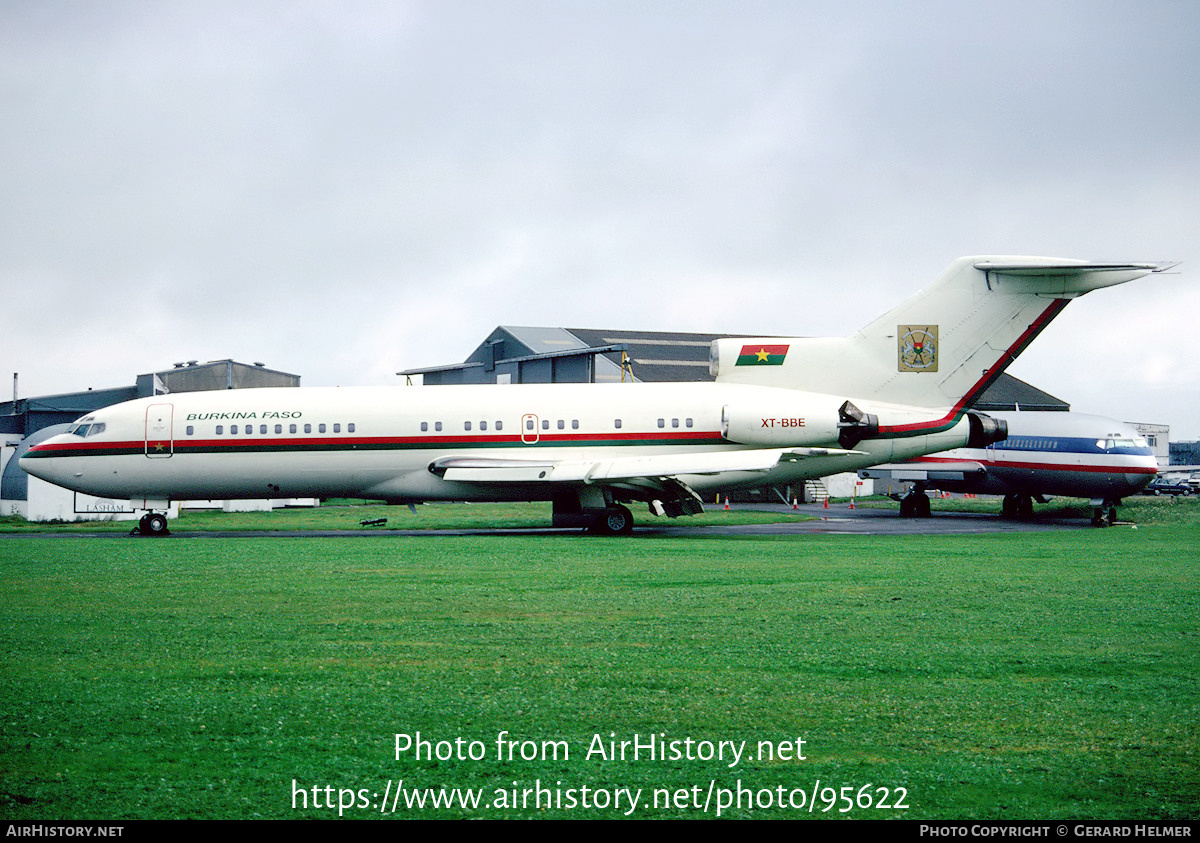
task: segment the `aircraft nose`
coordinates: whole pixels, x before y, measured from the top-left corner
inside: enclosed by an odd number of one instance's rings
[[[1158,468],[1157,459],[1151,455],[1138,461],[1138,471],[1123,474],[1122,477],[1128,488],[1127,494],[1139,491],[1155,478]]]
[[[56,454],[56,446],[61,445],[62,436],[54,436],[30,446],[28,450],[18,458],[19,467],[30,475],[57,485],[65,485],[65,481],[70,472],[65,458]]]

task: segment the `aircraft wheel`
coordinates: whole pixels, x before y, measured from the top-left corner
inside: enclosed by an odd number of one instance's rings
[[[914,503],[912,497],[907,495],[900,500],[899,517],[914,517]]]
[[[595,524],[595,532],[606,535],[622,535],[632,533],[633,525],[633,518],[629,509],[621,505],[615,505],[605,510],[603,514],[598,517]]]
[[[1098,507],[1093,510],[1093,514],[1091,522],[1093,527],[1104,527],[1108,525],[1104,517],[1104,511],[1102,507]]]
[[[141,530],[143,535],[156,536],[162,536],[168,533],[166,516],[159,513],[150,513],[141,520]]]
[[[1027,495],[1020,495],[1018,498],[1017,511],[1019,518],[1026,519],[1032,518],[1034,514],[1033,501],[1031,497]]]
[[[1110,506],[1107,512],[1107,524],[1110,526],[1115,525],[1117,521],[1117,510],[1116,506]]]
[[[915,504],[915,517],[926,518],[931,517],[931,505],[929,497],[925,494],[921,494],[916,497]]]

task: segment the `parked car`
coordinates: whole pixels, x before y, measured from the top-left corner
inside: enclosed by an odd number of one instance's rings
[[[1159,476],[1142,490],[1143,495],[1157,496],[1162,495],[1189,495],[1193,493],[1193,487],[1186,481],[1178,481]]]

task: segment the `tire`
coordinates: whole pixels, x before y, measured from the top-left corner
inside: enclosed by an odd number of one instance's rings
[[[922,518],[927,518],[931,517],[931,502],[927,495],[922,494],[918,496],[915,502],[915,517]]]
[[[142,531],[144,535],[155,536],[164,536],[168,533],[166,516],[160,513],[151,513],[145,517]]]
[[[633,518],[629,509],[621,505],[617,505],[607,508],[597,519],[593,528],[596,533],[606,535],[625,535],[631,533],[633,528]]]

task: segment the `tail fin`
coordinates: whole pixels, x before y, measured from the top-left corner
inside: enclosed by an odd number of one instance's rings
[[[1072,299],[1098,288],[1123,283],[1169,267],[1156,264],[1097,264],[1061,258],[1019,257],[964,257],[953,262],[934,283],[848,338],[801,338],[723,339],[713,343],[713,367],[718,381],[782,387],[843,396],[857,400],[950,409],[955,418],[979,396]]]

